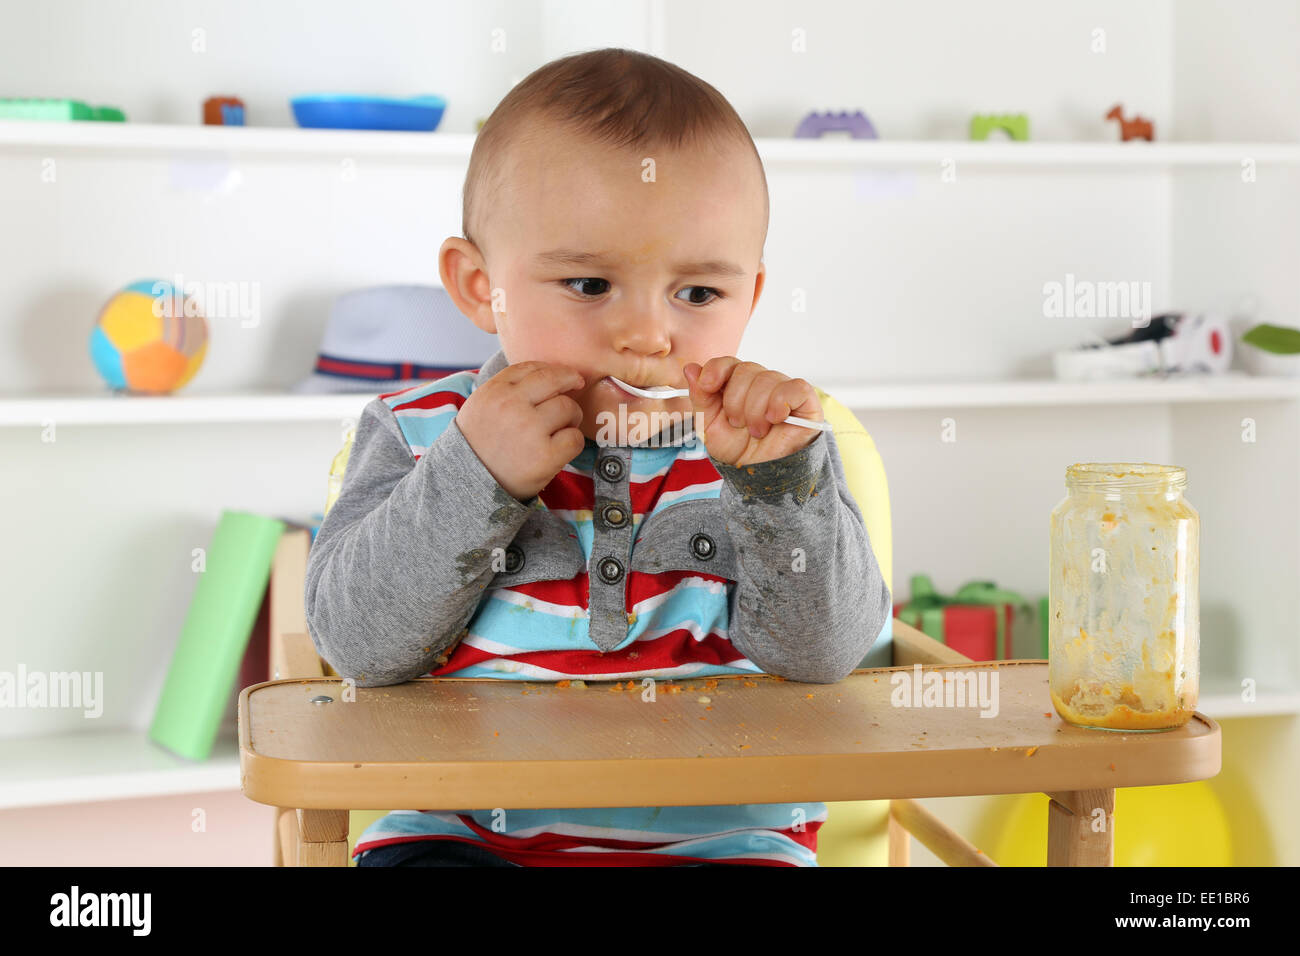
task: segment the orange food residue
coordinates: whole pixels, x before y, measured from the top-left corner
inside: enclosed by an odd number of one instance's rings
[[[1038,748],[1039,747],[1035,746],[1028,749],[1025,756],[1031,756],[1035,753]]]

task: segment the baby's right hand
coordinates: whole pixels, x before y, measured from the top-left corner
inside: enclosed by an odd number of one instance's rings
[[[583,410],[566,392],[583,388],[586,382],[578,372],[565,366],[539,361],[526,361],[503,368],[471,393],[457,413],[455,421],[475,453],[500,485],[519,501],[527,501],[545,487],[559,471],[583,449],[585,440],[582,430]]]

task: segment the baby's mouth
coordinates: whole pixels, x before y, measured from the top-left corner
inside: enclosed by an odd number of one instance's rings
[[[625,396],[629,398],[651,400],[646,397],[630,392],[623,388],[613,381],[613,376],[606,376],[601,381],[615,391],[619,396]],[[663,383],[653,382],[641,383],[628,380],[624,380],[630,385],[638,388],[649,389],[653,390],[657,387],[661,387]]]

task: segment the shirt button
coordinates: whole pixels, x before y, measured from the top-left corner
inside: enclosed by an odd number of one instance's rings
[[[601,474],[607,481],[614,482],[618,481],[622,478],[624,471],[624,465],[621,459],[610,456],[606,456],[600,460],[598,466]]]
[[[619,504],[615,503],[611,503],[604,506],[602,510],[602,516],[604,521],[608,526],[616,528],[622,527],[627,523],[628,519],[626,510]]]
[[[715,552],[715,546],[713,541],[707,534],[699,533],[692,537],[690,543],[691,549],[695,556],[702,560],[707,560],[712,558]]]
[[[622,578],[624,570],[622,564],[616,559],[612,557],[606,557],[600,561],[598,568],[598,572],[601,578],[605,583],[612,584],[616,583]]]
[[[523,566],[525,562],[525,557],[523,551],[517,546],[512,544],[506,548],[505,563],[505,573],[513,574],[519,571]]]

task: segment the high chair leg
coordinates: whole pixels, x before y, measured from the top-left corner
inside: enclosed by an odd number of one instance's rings
[[[293,808],[275,808],[276,828],[275,841],[277,846],[273,857],[278,861],[274,865],[291,867],[297,865],[297,815]]]
[[[1113,841],[1115,789],[1098,789],[1047,793],[1050,798],[1048,809],[1048,866],[1113,866]]]
[[[295,856],[295,866],[347,866],[348,856],[349,810],[336,810],[298,809],[296,813]]]
[[[891,811],[888,818],[888,866],[895,866],[906,867],[910,866],[910,835]]]
[[[294,830],[296,829],[296,816],[294,810],[281,807],[273,807],[273,839],[272,866],[293,866],[292,857],[296,843]],[[285,823],[287,817],[289,822]]]

